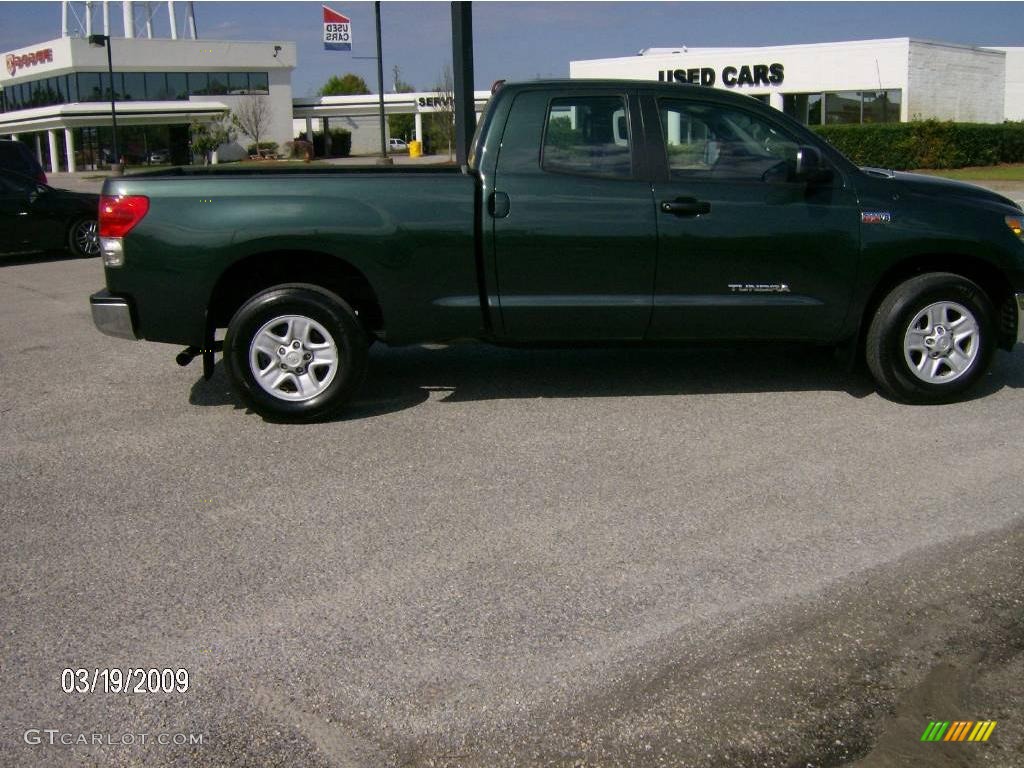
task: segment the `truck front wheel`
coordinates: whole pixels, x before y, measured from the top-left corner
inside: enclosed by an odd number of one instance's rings
[[[973,385],[987,370],[994,346],[993,312],[991,302],[981,288],[965,278],[951,273],[929,273],[909,279],[895,287],[880,304],[871,322],[866,341],[866,358],[869,369],[883,393],[897,400],[922,404],[949,402]]]
[[[230,322],[224,342],[225,367],[235,391],[248,406],[267,419],[297,422],[320,420],[336,414],[354,394],[366,371],[367,343],[361,324],[351,307],[337,295],[316,286],[305,284],[288,284],[276,286],[254,296],[239,308]]]

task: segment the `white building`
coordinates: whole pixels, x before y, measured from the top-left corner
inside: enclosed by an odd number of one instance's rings
[[[194,39],[195,26],[189,2],[183,22],[192,38],[179,37],[174,1],[165,3],[121,3],[121,25],[111,25],[110,3],[85,3],[88,15],[78,37],[68,34],[68,3],[63,3],[62,37],[3,54],[5,66],[0,75],[0,135],[27,138],[50,171],[78,169],[93,166],[110,156],[112,145],[111,90],[115,98],[119,150],[128,162],[143,162],[154,152],[165,152],[177,163],[189,163],[189,125],[192,120],[212,120],[235,108],[242,100],[260,96],[269,101],[270,119],[265,139],[283,144],[292,138],[292,99],[291,74],[296,64],[295,44],[282,41],[248,42]],[[167,9],[171,38],[152,38],[152,7]],[[91,45],[85,33],[108,35],[113,75],[112,90],[106,48]],[[252,137],[242,136],[226,151],[241,155]],[[146,12],[144,22],[136,29],[136,4]],[[93,15],[102,10],[102,26],[93,24]]]
[[[904,38],[780,46],[724,48],[651,48],[635,56],[570,62],[571,78],[621,78],[695,83],[742,92],[759,99],[805,123],[818,124],[907,121],[918,118],[991,123],[1024,118],[1024,48],[983,48]]]
[[[323,130],[324,120],[331,129],[342,128],[352,133],[352,154],[369,154],[379,152],[379,96],[375,94],[362,95],[326,96],[295,99],[293,105],[294,129],[295,135],[304,132],[308,135],[315,130]],[[443,105],[452,98],[436,92],[413,92],[384,94],[385,115],[406,114],[414,115],[413,133],[409,138],[420,141],[424,139],[423,115],[443,111],[451,112],[453,107]],[[490,91],[474,91],[474,108],[478,118],[490,97]],[[433,147],[436,152],[447,151],[442,147]],[[386,134],[389,139],[390,134],[386,128]]]

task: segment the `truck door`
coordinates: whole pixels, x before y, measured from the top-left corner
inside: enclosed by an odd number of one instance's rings
[[[855,195],[836,170],[830,180],[794,182],[792,173],[799,144],[782,123],[776,123],[759,111],[692,97],[658,97],[644,96],[644,113],[651,149],[658,228],[658,273],[649,338],[747,338],[815,340],[834,340],[849,306],[859,248],[859,209]]]
[[[583,340],[642,339],[651,316],[656,250],[655,218],[651,188],[638,159],[636,136],[640,136],[638,104],[624,90],[572,89],[560,92],[549,89],[521,92],[516,96],[503,134],[492,193],[486,202],[493,226],[496,279],[504,337],[516,340]]]

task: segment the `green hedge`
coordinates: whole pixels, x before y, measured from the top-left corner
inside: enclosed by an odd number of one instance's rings
[[[1024,162],[1024,122],[1008,122],[1001,124],[960,123],[925,120],[906,123],[812,126],[814,130],[858,165],[871,166],[901,170],[924,168],[942,169]]]

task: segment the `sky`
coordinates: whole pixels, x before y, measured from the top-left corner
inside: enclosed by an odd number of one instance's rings
[[[570,60],[634,55],[646,47],[762,46],[892,37],[908,37],[971,45],[1024,46],[1024,2],[546,2],[477,2],[473,3],[475,88],[487,90],[496,79],[520,80],[541,77],[567,77]],[[298,44],[298,65],[293,75],[294,96],[312,95],[332,74],[357,73],[376,91],[376,62],[354,56],[375,56],[373,3],[330,0],[326,4],[353,20],[353,53],[323,51],[321,2],[229,2],[195,1],[198,36],[205,39],[288,41]],[[392,67],[399,66],[401,79],[421,90],[431,90],[439,81],[445,63],[451,63],[450,3],[444,2],[402,2],[387,0],[381,4],[385,90],[392,90]],[[34,2],[0,2],[0,51],[8,51],[60,36],[60,2]],[[155,21],[155,36],[170,36],[164,4]],[[113,36],[120,34],[120,3],[112,3]],[[184,18],[184,2],[176,3],[179,26]],[[72,4],[80,16],[84,11],[84,1]],[[97,0],[94,19],[101,19]]]

